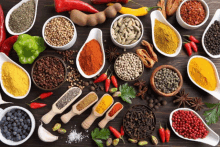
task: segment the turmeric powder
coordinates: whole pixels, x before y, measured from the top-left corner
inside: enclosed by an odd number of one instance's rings
[[[197,84],[205,89],[212,91],[214,91],[216,89],[217,85],[217,81],[214,69],[210,62],[203,58],[198,57],[193,59],[192,59],[189,64],[189,72],[190,76]]]
[[[27,94],[29,87],[29,79],[26,73],[20,68],[14,64],[9,62],[4,62],[2,66],[2,80],[4,88],[6,89],[8,93],[12,94],[12,95],[17,97],[20,96],[25,96],[23,95]]]
[[[113,102],[113,98],[109,95],[107,95],[103,97],[98,105],[95,110],[97,113],[101,114],[107,109],[108,109]]]

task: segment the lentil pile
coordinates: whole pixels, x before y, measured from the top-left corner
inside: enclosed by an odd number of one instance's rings
[[[178,75],[175,71],[172,70],[167,68],[164,68],[160,70],[155,74],[154,81],[156,88],[160,91],[167,94],[170,93],[174,92],[179,86],[180,79]]]
[[[45,33],[44,31],[45,38],[48,43],[53,46],[63,46],[67,44],[72,40],[74,33],[74,28],[71,22],[65,18],[61,17],[56,17],[58,18],[53,18],[53,19],[49,21],[45,28]]]
[[[141,60],[136,54],[132,53],[125,53],[117,58],[115,62],[115,72],[119,78],[120,78],[124,80],[129,81],[134,80],[141,76],[141,75],[143,71],[143,64]]]
[[[204,39],[204,43],[206,48],[210,54],[215,55],[219,55],[220,53],[220,22],[216,20],[210,27],[206,33]]]

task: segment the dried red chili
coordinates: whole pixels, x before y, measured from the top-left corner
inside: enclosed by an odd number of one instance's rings
[[[206,14],[205,10],[201,2],[200,1],[192,0],[193,1],[188,1],[183,4],[180,10],[181,18],[182,16],[183,21],[190,25],[198,25],[200,24],[205,20]]]

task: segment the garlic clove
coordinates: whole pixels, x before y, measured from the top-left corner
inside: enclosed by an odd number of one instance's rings
[[[38,135],[41,140],[45,142],[53,142],[57,140],[58,140],[58,136],[56,136],[52,134],[44,128],[42,122],[38,129]]]

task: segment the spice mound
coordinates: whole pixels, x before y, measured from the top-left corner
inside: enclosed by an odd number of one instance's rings
[[[111,117],[113,116],[124,107],[123,106],[121,103],[116,103],[118,104],[115,104],[113,108],[111,110],[108,115]]]
[[[111,29],[111,34],[114,39],[120,44],[124,45],[128,45],[132,44],[136,42],[140,39],[142,33],[141,26],[141,25],[139,21],[132,17],[122,17],[115,21],[112,28]]]
[[[101,67],[103,64],[103,55],[100,44],[99,43],[97,40],[94,39],[85,44],[85,45],[83,49],[80,53],[79,59],[79,63],[81,68],[86,75],[92,75],[96,73]]]
[[[210,62],[203,58],[197,57],[192,59],[189,64],[189,72],[190,76],[197,84],[205,89],[209,90],[210,91],[214,91],[216,89],[217,85],[217,81],[214,68]]]
[[[26,95],[29,89],[29,79],[27,74],[20,68],[14,64],[9,62],[4,62],[2,66],[2,70],[1,75],[2,73],[2,79],[3,85],[7,91],[8,92],[14,96],[19,97],[17,96],[22,96]]]
[[[193,139],[204,138],[208,135],[209,131],[206,128],[201,119],[195,114],[191,111],[186,111],[181,110],[174,112],[174,113],[172,117],[172,126],[178,134],[186,138]]]
[[[130,138],[138,140],[144,140],[151,136],[155,128],[156,123],[156,119],[154,114],[151,109],[144,105],[135,105],[128,110],[123,119],[123,124],[125,132]]]
[[[99,98],[97,96],[95,93],[92,93],[88,95],[76,106],[77,111],[78,110],[79,111],[83,110],[92,103]]]
[[[110,107],[113,102],[113,98],[109,95],[105,95],[101,100],[95,110],[97,113],[102,114]]]
[[[45,30],[44,35],[46,40],[50,45],[59,47],[68,44],[72,39],[74,35],[74,28],[71,22],[67,19],[63,17],[56,17],[58,18],[54,18],[48,22],[45,28]]]
[[[163,23],[156,19],[155,21],[154,34],[155,42],[158,48],[163,52],[167,54],[174,54],[176,51],[178,47],[179,41],[179,40],[175,31],[167,25]]]
[[[190,25],[198,25],[202,23],[205,19],[206,15],[206,12],[203,5],[200,1],[192,0],[188,1],[186,1],[182,6],[180,10],[180,14],[184,22],[185,22]]]
[[[34,0],[29,0],[28,2],[24,3],[19,7],[11,13],[9,20],[9,27],[12,32],[19,33],[23,32],[30,28],[34,20],[35,12],[35,4]]]
[[[175,71],[168,68],[164,68],[160,70],[155,74],[154,81],[154,83],[157,89],[162,92],[167,94],[176,91],[179,86],[180,80],[179,76],[178,75]]]
[[[121,80],[129,81],[134,80],[141,76],[141,75],[143,72],[143,64],[141,60],[136,54],[132,53],[126,53],[120,56],[119,56],[115,62],[115,72],[119,78],[123,79]]]
[[[64,65],[59,58],[50,56],[45,56],[47,57],[43,57],[36,61],[36,62],[33,68],[33,79],[36,84],[37,85],[42,88],[48,90],[53,89],[59,86],[64,82],[65,78],[65,69]]]
[[[219,39],[220,35],[220,22],[216,20],[210,27],[206,33],[204,39],[204,43],[206,48],[210,54],[215,55],[219,55],[220,53],[220,37]]]

